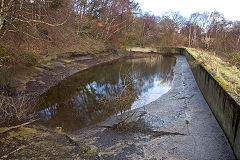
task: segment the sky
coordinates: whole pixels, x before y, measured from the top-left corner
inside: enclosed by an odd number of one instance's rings
[[[198,12],[202,13],[206,11],[211,12],[216,10],[223,14],[227,20],[240,20],[240,0],[135,0],[135,2],[138,2],[143,12],[150,11],[155,15],[160,17],[163,13],[168,11],[173,12],[180,12],[181,15],[187,18],[189,18],[190,14],[193,13]]]

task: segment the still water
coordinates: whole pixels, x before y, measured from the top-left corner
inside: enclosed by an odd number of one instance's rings
[[[173,71],[176,61],[175,57],[169,57],[159,56],[157,57],[150,57],[146,58],[122,60],[111,64],[100,65],[78,73],[62,81],[56,86],[52,88],[45,94],[41,96],[39,104],[40,104],[40,115],[41,119],[46,126],[50,128],[61,127],[66,131],[72,131],[86,127],[95,124],[104,120],[110,116],[117,113],[122,109],[127,110],[141,107],[157,99],[162,95],[170,90],[173,77]]]

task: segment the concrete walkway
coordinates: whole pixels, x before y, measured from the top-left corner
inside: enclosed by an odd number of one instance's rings
[[[137,110],[138,113],[143,110],[147,112],[144,116],[134,121],[129,123],[129,127],[124,130],[115,130],[94,126],[80,130],[71,134],[71,138],[80,144],[85,144],[105,159],[146,159],[150,160],[169,159],[235,159],[231,148],[224,134],[203,97],[196,83],[185,57],[181,56],[177,56],[177,62],[174,71],[174,77],[172,89],[157,100],[146,106]]]

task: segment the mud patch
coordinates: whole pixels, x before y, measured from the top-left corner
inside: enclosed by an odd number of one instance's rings
[[[125,134],[130,136],[136,133],[140,133],[146,135],[150,135],[150,138],[155,138],[168,135],[185,135],[185,134],[177,132],[165,131],[160,131],[154,130],[150,124],[146,123],[144,119],[141,118],[136,121],[135,121],[120,125],[121,124],[116,124],[111,127],[107,126],[106,128],[110,129],[115,134]]]

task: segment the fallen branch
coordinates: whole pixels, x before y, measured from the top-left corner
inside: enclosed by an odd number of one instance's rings
[[[172,132],[162,131],[153,131],[157,134],[155,134],[149,137],[151,138],[155,138],[160,137],[166,135],[184,135],[186,134],[176,132]]]
[[[1,133],[0,134],[3,134],[12,130],[15,129],[28,125],[33,123],[39,120],[39,118],[22,124],[20,125],[10,127],[6,130]]]
[[[1,157],[1,159],[5,158],[4,159],[8,158],[8,156],[12,154],[17,152],[18,151],[27,147],[31,145],[33,143],[31,143],[27,145],[24,145],[9,153]]]

